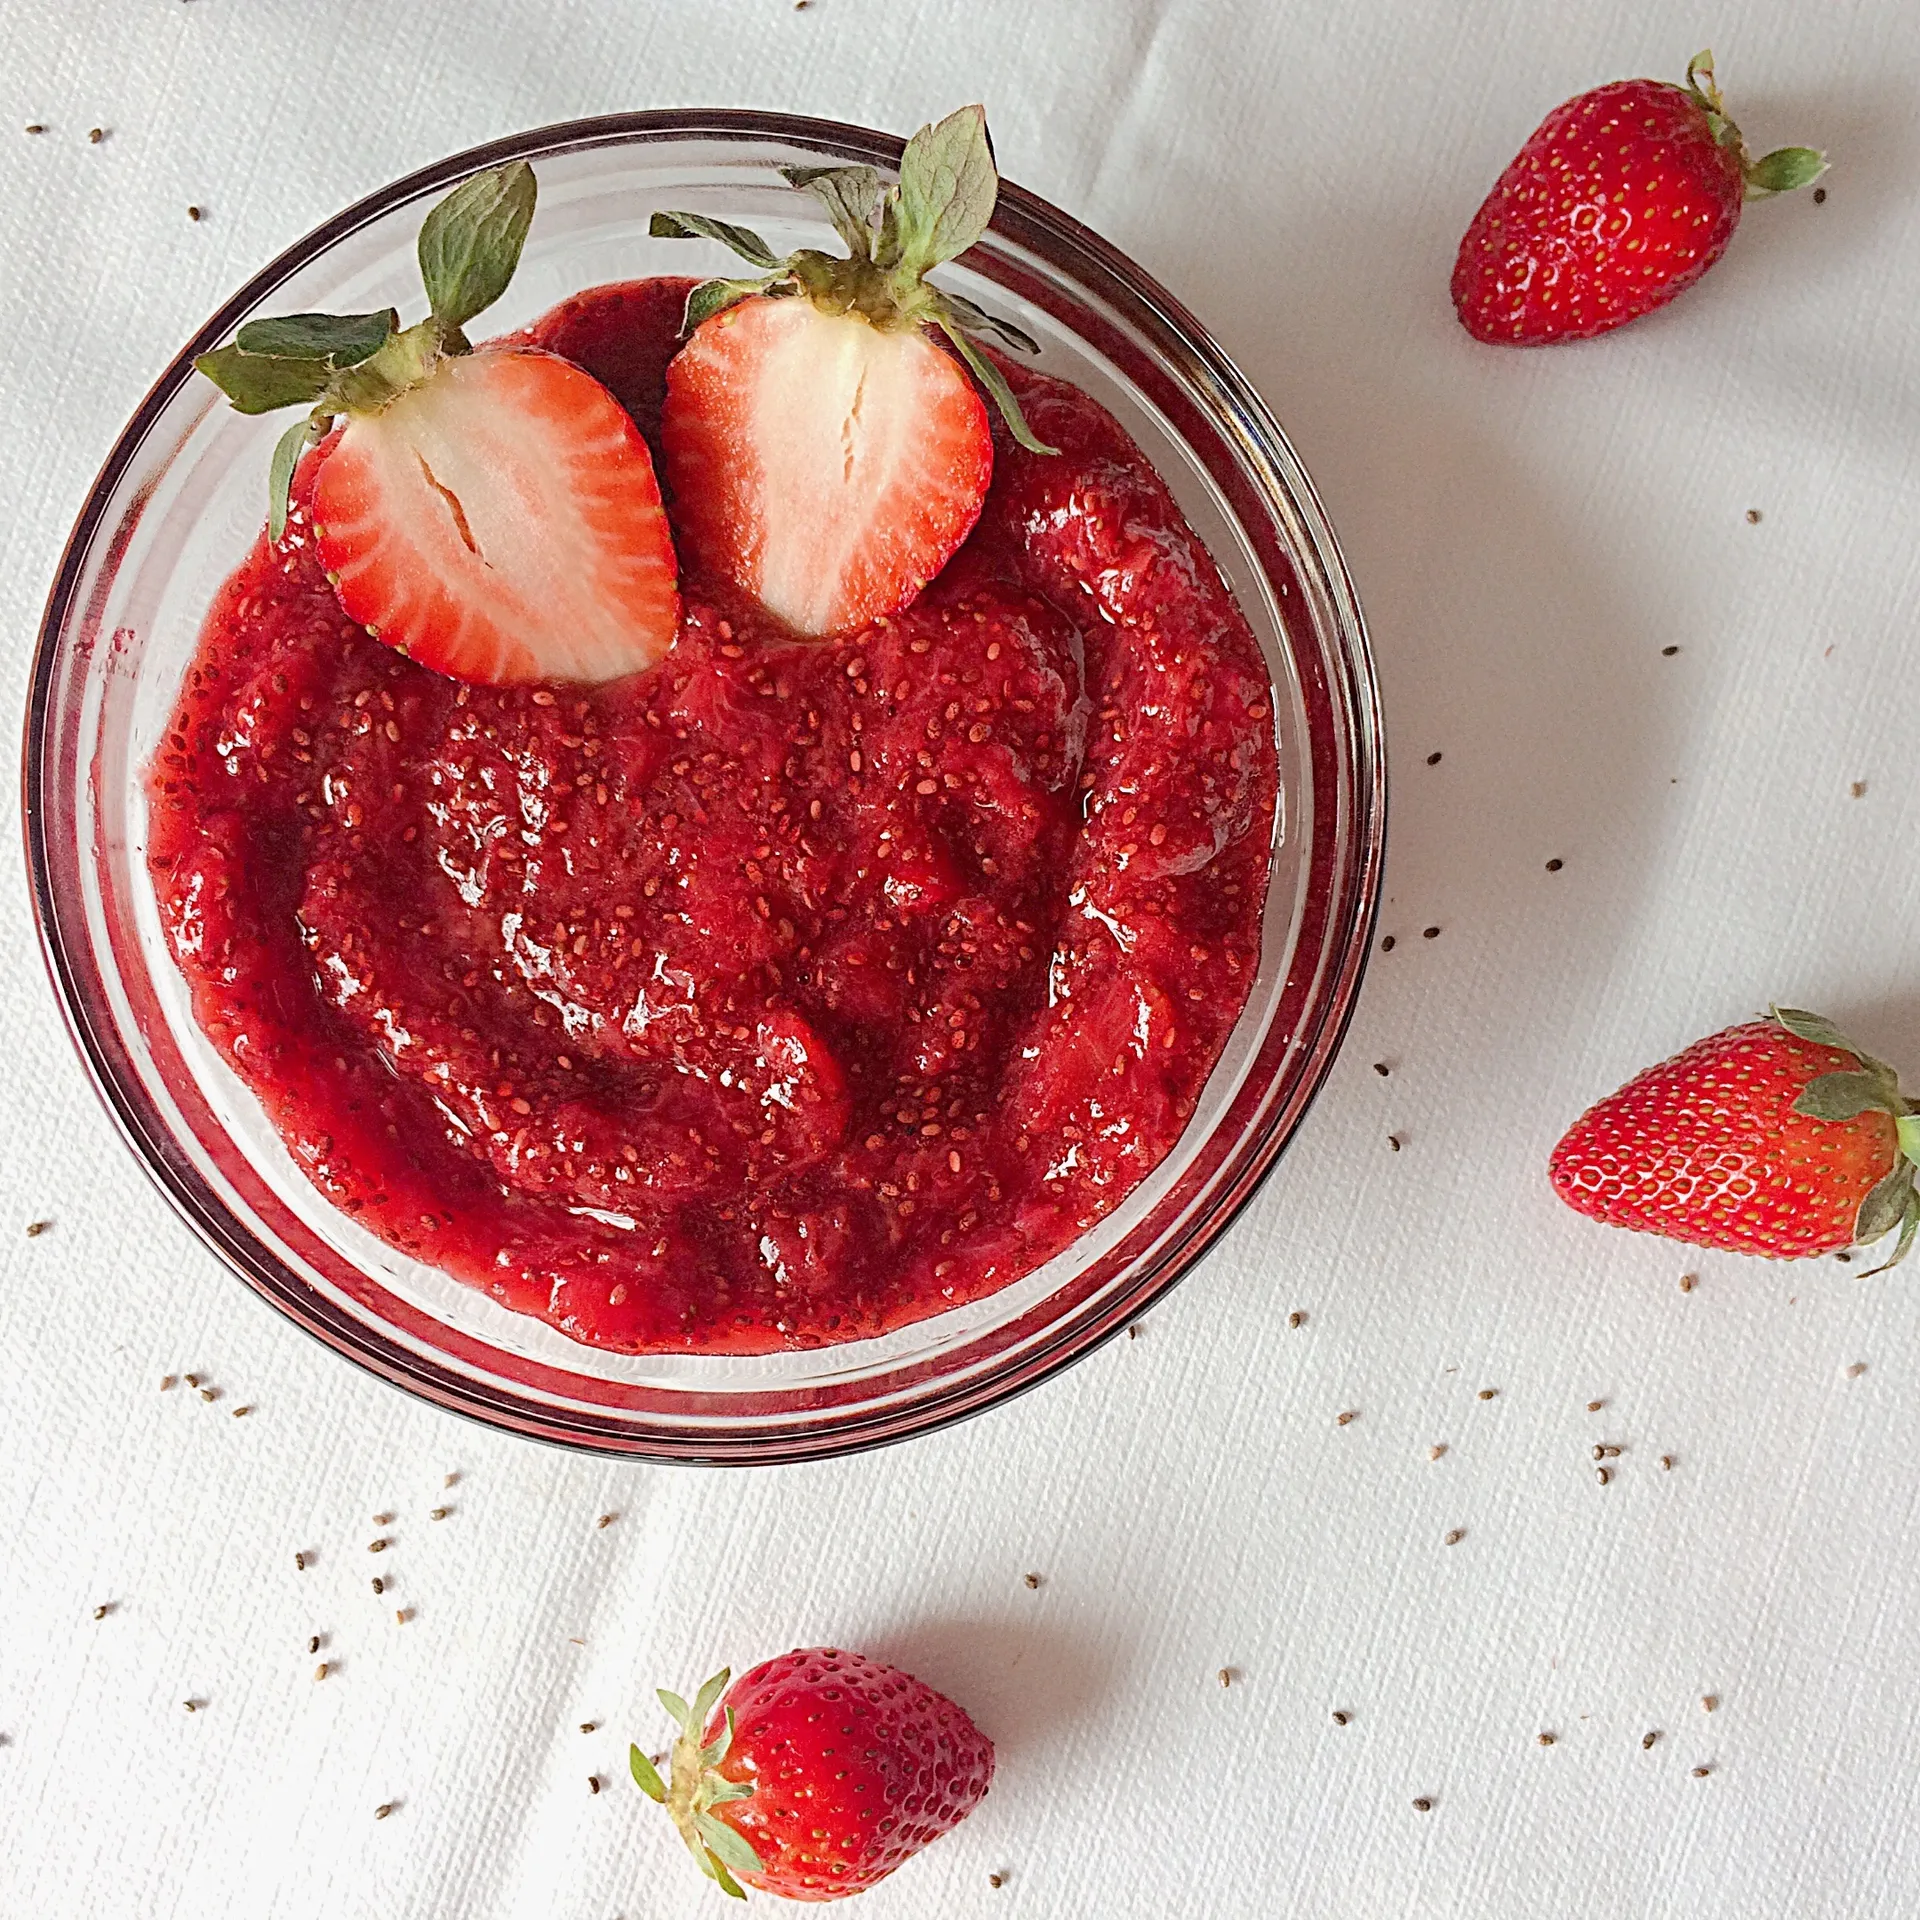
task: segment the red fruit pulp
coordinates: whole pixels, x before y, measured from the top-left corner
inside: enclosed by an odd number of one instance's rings
[[[344,618],[313,549],[306,509],[321,451],[303,467],[283,548],[258,543],[215,600],[150,778],[150,871],[197,1016],[323,1193],[382,1238],[587,1343],[628,1351],[765,1351],[866,1337],[995,1290],[1044,1262],[1112,1208],[1174,1145],[1246,999],[1258,962],[1277,785],[1270,682],[1252,634],[1161,482],[1105,411],[1065,383],[1025,374],[1018,384],[1052,460],[999,441],[992,492],[975,534],[911,609],[835,643],[802,642],[710,580],[686,577],[680,637],[657,668],[595,689],[462,687],[373,642]],[[599,289],[560,306],[524,336],[595,372],[652,434],[688,282],[667,279]]]

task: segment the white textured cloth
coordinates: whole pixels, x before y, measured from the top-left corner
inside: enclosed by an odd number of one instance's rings
[[[594,112],[693,103],[796,109],[905,131],[966,99],[988,102],[1003,167],[1139,257],[1208,321],[1276,406],[1325,494],[1371,619],[1396,755],[1385,933],[1346,1053],[1282,1167],[1215,1256],[1131,1339],[1005,1410],[900,1450],[802,1469],[719,1474],[576,1459],[480,1431],[378,1386],[281,1323],[179,1225],[108,1128],[62,1031],[28,920],[13,783],[0,783],[0,1044],[13,1090],[0,1142],[0,1914],[187,1920],[667,1920],[720,1909],[623,1771],[627,1737],[664,1738],[652,1686],[824,1640],[898,1660],[961,1699],[1000,1745],[996,1787],[963,1828],[864,1900],[870,1920],[1460,1916],[1462,1920],[1882,1920],[1919,1911],[1919,1277],[1702,1258],[1588,1225],[1551,1198],[1542,1162],[1561,1125],[1630,1071],[1776,998],[1825,1010],[1878,1052],[1920,1069],[1920,788],[1914,781],[1920,485],[1920,230],[1913,218],[1920,18],[1910,0],[1754,1],[1721,14],[1719,75],[1751,136],[1831,148],[1830,194],[1752,208],[1727,260],[1676,308],[1607,342],[1526,356],[1474,346],[1446,302],[1452,247],[1483,191],[1544,110],[1582,86],[1633,72],[1676,77],[1707,31],[1658,1],[1356,0],[330,0],[7,0],[0,25],[0,666],[17,703],[60,543],[117,429],[169,356],[228,291],[326,214],[413,166],[500,132]],[[157,1386],[192,1369],[222,1397]],[[1590,1449],[1624,1448],[1604,1489]]]

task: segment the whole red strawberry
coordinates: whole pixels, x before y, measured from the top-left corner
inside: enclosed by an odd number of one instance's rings
[[[730,1895],[744,1898],[739,1882],[794,1900],[827,1901],[866,1890],[965,1817],[986,1793],[993,1770],[993,1746],[960,1707],[909,1674],[856,1653],[816,1648],[797,1650],[756,1667],[730,1686],[726,1669],[707,1680],[691,1705],[663,1689],[658,1696],[680,1726],[667,1783],[637,1746],[629,1750],[632,1773],[641,1790],[666,1805],[701,1870]]]
[[[1475,338],[1492,344],[1533,345],[1597,336],[1662,306],[1699,278],[1725,252],[1745,200],[1804,187],[1825,169],[1824,155],[1807,148],[1783,148],[1751,161],[1714,81],[1711,53],[1703,52],[1690,64],[1684,88],[1646,79],[1621,81],[1575,96],[1548,115],[1496,183],[1462,239],[1452,278],[1452,297],[1462,323]]]
[[[1904,1256],[1920,1223],[1913,1168],[1920,1155],[1920,1119],[1901,1094],[1892,1069],[1855,1047],[1820,1016],[1776,1007],[1768,1018],[1719,1032],[1642,1074],[1583,1114],[1555,1148],[1549,1167],[1554,1188],[1575,1209],[1603,1222],[1721,1250],[1790,1259],[1833,1252],[1901,1230],[1889,1267]]]

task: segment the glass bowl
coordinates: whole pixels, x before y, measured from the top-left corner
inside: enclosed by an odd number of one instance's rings
[[[425,210],[462,176],[519,157],[537,163],[541,203],[521,269],[485,328],[506,332],[589,283],[703,269],[706,245],[649,239],[648,214],[669,205],[751,224],[777,248],[832,243],[811,202],[779,181],[775,164],[898,163],[899,140],[835,123],[740,112],[675,111],[596,118],[526,133],[449,158],[371,195],[303,239],[232,297],[168,367],[115,445],[68,541],[39,635],[26,737],[25,818],[35,904],[49,965],[77,1044],[116,1122],[166,1196],[250,1286],[325,1344],[418,1396],[504,1429],[584,1450],[691,1462],[772,1464],[899,1440],[982,1410],[1056,1373],[1135,1319],[1199,1260],[1271,1169],[1325,1075],[1344,1032],[1370,941],[1384,840],[1383,752],[1376,692],[1361,616],[1330,526],[1298,459],[1256,394],[1194,318],[1131,262],[1042,199],[1005,185],[990,234],[942,278],[1018,322],[1042,342],[1041,365],[1088,390],[1124,423],[1214,554],[1262,645],[1275,683],[1280,786],[1261,965],[1248,1004],[1176,1149],[1112,1216],[1043,1268],[988,1298],[868,1341],[753,1358],[619,1355],[585,1347],[388,1247],[335,1210],[308,1184],[253,1098],[200,1035],[163,939],[146,867],[143,779],[211,597],[259,530],[268,450],[284,422],[235,415],[189,363],[255,313],[418,307],[414,238]]]

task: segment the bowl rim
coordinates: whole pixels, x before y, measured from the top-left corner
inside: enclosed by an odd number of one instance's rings
[[[534,1401],[514,1398],[512,1412],[486,1383],[444,1370],[340,1316],[311,1311],[264,1277],[261,1263],[278,1264],[149,1126],[113,1066],[120,1043],[101,1034],[62,929],[42,794],[51,770],[54,679],[60,640],[110,501],[161,415],[192,376],[194,362],[287,277],[375,218],[493,164],[586,148],[698,137],[820,149],[895,168],[906,143],[900,137],[830,119],[730,108],[678,108],[582,117],[502,136],[446,156],[363,195],[281,251],[216,309],[152,384],[104,459],[63,548],[36,636],[22,758],[22,821],[35,923],[54,996],[95,1091],[144,1172],[183,1219],[249,1287],[316,1341],[399,1389],[484,1426],[572,1450],[679,1464],[783,1464],[862,1451],[938,1431],[1038,1386],[1108,1342],[1169,1293],[1226,1234],[1272,1171],[1319,1093],[1352,1019],[1379,915],[1387,820],[1386,747],[1377,674],[1357,594],[1323,503],[1277,420],[1245,376],[1187,307],[1113,244],[1042,197],[1003,178],[991,227],[1052,261],[1047,238],[1065,242],[1097,276],[1088,288],[1129,320],[1178,339],[1266,444],[1305,519],[1341,632],[1326,664],[1338,671],[1325,696],[1344,725],[1336,791],[1322,793],[1322,755],[1309,754],[1314,811],[1344,815],[1349,842],[1339,849],[1318,952],[1323,978],[1291,1047],[1292,1095],[1275,1109],[1229,1187],[1128,1292],[1124,1305],[931,1402],[833,1420],[824,1440],[809,1443],[804,1425],[748,1436],[681,1430],[618,1438]]]

